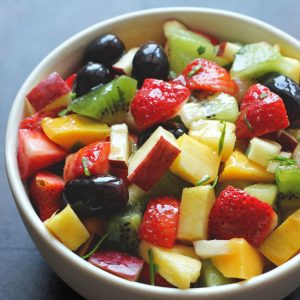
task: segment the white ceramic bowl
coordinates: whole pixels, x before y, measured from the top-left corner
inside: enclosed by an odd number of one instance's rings
[[[34,70],[26,80],[20,89],[15,99],[9,118],[5,145],[6,165],[10,186],[20,213],[28,231],[40,252],[54,271],[71,287],[86,298],[91,299],[142,299],[146,300],[169,299],[206,299],[212,300],[227,299],[272,300],[281,299],[288,294],[299,285],[300,269],[300,254],[285,264],[269,272],[245,282],[218,287],[184,290],[155,287],[124,280],[101,270],[86,262],[73,253],[51,235],[43,225],[36,214],[31,204],[19,175],[16,157],[18,125],[23,116],[25,95],[30,89],[49,73],[55,70],[65,76],[71,73],[78,65],[82,54],[87,44],[101,34],[109,32],[117,34],[125,43],[128,48],[149,40],[163,41],[162,23],[168,19],[178,19],[195,29],[199,29],[226,40],[246,42],[266,41],[273,44],[279,44],[286,55],[300,59],[300,42],[283,32],[267,24],[249,17],[234,13],[219,10],[198,8],[165,8],[141,11],[121,16],[102,22],[83,31],[66,41],[47,56]]]

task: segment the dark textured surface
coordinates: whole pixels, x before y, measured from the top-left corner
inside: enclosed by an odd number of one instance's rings
[[[149,8],[168,6],[200,6],[231,10],[249,15],[258,18],[274,25],[300,39],[299,19],[300,11],[300,2],[296,0],[263,0],[242,1],[238,0],[218,0],[212,1],[190,0],[181,1],[129,0],[60,1],[18,0],[13,1],[5,0],[0,0],[0,93],[1,112],[0,125],[0,134],[2,146],[4,144],[5,126],[9,110],[16,92],[26,77],[40,60],[54,48],[67,38],[81,30],[95,23],[114,16],[131,11]],[[5,175],[4,160],[4,147],[1,146],[1,175],[2,181],[0,191],[0,300],[21,299],[83,299],[62,282],[50,269],[42,258],[32,242],[21,221],[11,195]],[[300,291],[295,293],[287,299],[300,299]],[[98,299],[105,299],[105,294]]]

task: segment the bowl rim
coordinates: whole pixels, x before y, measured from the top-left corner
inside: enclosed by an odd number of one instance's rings
[[[253,278],[245,282],[240,282],[222,286],[190,289],[182,291],[176,288],[167,288],[148,285],[136,282],[131,282],[118,277],[100,269],[88,263],[67,248],[49,233],[38,217],[33,208],[27,195],[26,190],[19,175],[16,155],[17,151],[17,131],[18,125],[15,121],[23,112],[19,108],[28,90],[28,87],[49,61],[58,56],[61,51],[78,41],[88,33],[109,25],[122,21],[147,15],[161,15],[167,13],[202,13],[216,15],[220,15],[253,25],[257,26],[267,31],[272,32],[300,51],[300,42],[295,38],[274,26],[252,17],[242,14],[225,10],[209,8],[186,6],[180,6],[176,7],[166,7],[140,10],[124,14],[102,21],[87,28],[72,36],[58,46],[42,59],[29,75],[20,88],[14,100],[9,114],[6,131],[5,144],[5,161],[6,171],[10,187],[12,193],[19,212],[30,234],[32,231],[39,236],[51,251],[75,266],[79,270],[90,272],[94,276],[110,284],[116,284],[132,292],[133,290],[155,296],[174,296],[190,298],[196,296],[210,296],[223,294],[224,298],[230,294],[239,293],[241,288],[245,291],[255,288],[261,285],[269,284],[278,276],[287,276],[297,268],[300,268],[300,254],[294,257],[284,264],[268,272]]]

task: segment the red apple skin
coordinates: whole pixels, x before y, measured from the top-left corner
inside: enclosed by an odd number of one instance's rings
[[[120,169],[126,169],[128,168],[128,164],[125,162],[127,161],[114,159],[109,159],[109,161],[111,168]]]
[[[222,56],[225,50],[226,44],[226,42],[223,42],[219,44],[218,50],[216,55],[218,56]]]
[[[134,256],[129,255],[125,253],[113,250],[104,250],[94,253],[88,260],[89,262],[99,268],[113,274],[117,276],[131,281],[135,281],[138,279],[139,275],[143,268],[144,262],[141,258]]]
[[[154,146],[140,164],[136,168],[128,177],[129,182],[134,183],[146,192],[150,190],[160,178],[162,176],[163,176],[179,153],[180,153],[180,149],[171,144],[167,140],[162,137],[161,136]]]
[[[60,75],[56,72],[52,72],[48,77],[43,80],[38,84],[27,94],[27,98],[30,103],[37,112],[42,109],[60,97],[72,91],[70,88]]]
[[[298,141],[290,134],[284,130],[282,130],[278,132],[277,137],[277,141],[281,144],[284,149],[289,151],[292,152],[293,152],[298,145]]]
[[[128,175],[128,171],[127,167],[125,168],[117,168],[111,167],[110,172],[115,176],[122,179],[128,186],[129,184],[127,177]]]

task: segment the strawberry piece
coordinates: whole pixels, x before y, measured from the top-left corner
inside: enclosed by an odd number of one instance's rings
[[[74,81],[75,81],[77,77],[77,73],[75,73],[71,75],[65,80],[66,83],[69,87],[71,90],[73,87]]]
[[[50,140],[48,138],[44,133],[38,130],[23,129],[19,129],[18,134],[18,150],[17,155],[19,167],[20,175],[22,179],[26,179],[34,175],[37,171],[47,167],[56,163],[62,160],[66,157],[67,153],[66,151]]]
[[[88,261],[92,264],[108,272],[125,279],[132,281],[136,281],[143,267],[144,262],[140,257],[132,256],[122,252],[111,250],[104,250],[95,253],[90,257]]]
[[[256,247],[260,245],[277,224],[277,216],[271,206],[263,202],[241,190],[228,186],[218,197],[213,206],[210,212],[209,221],[209,235],[210,239],[228,240],[232,238],[244,238],[251,244]]]
[[[31,181],[30,185],[29,192],[31,199],[38,210],[38,214],[41,220],[44,221],[50,217],[54,213],[61,208],[62,194],[64,187],[65,182],[62,178],[52,173],[44,171],[39,171],[34,177]]]
[[[156,124],[158,124],[168,120],[175,116],[185,101],[187,101],[190,95],[190,91],[186,88],[184,86],[155,79],[146,79],[140,89],[135,96],[131,104],[131,112],[138,128],[142,131]]]
[[[106,142],[100,141],[101,142],[96,142],[89,145],[81,149],[75,153],[67,156],[65,165],[64,170],[64,177],[65,181],[67,181],[80,177],[86,176],[84,170],[83,159],[86,159],[87,167],[91,175],[102,175],[107,173],[109,169],[109,162],[108,158],[110,150],[110,142]]]
[[[236,134],[238,138],[250,138],[259,136],[281,130],[289,126],[289,121],[283,100],[276,94],[272,92],[266,87],[259,84],[253,84],[244,95],[239,116],[236,122]]]
[[[222,92],[227,93],[233,95],[237,92],[238,88],[234,80],[232,80],[228,71],[217,64],[211,61],[201,58],[196,59],[189,64],[187,66],[179,77],[174,79],[173,82],[177,82],[183,84],[191,90],[203,90],[213,92]]]
[[[144,266],[140,274],[139,278],[139,282],[150,285],[151,284],[150,279],[150,271],[149,264],[145,263],[144,262]],[[157,273],[155,273],[154,280],[154,284],[155,286],[166,287],[175,287],[172,285],[168,282],[162,277]]]
[[[140,226],[139,231],[139,238],[147,241],[155,245],[163,247],[170,248],[174,246],[176,238],[178,223],[179,215],[179,211],[180,201],[174,198],[170,197],[159,197],[149,201]]]
[[[31,105],[33,106],[36,111],[39,111],[58,98],[72,91],[63,79],[57,72],[52,72],[48,77],[43,80],[32,89],[26,96]]]

